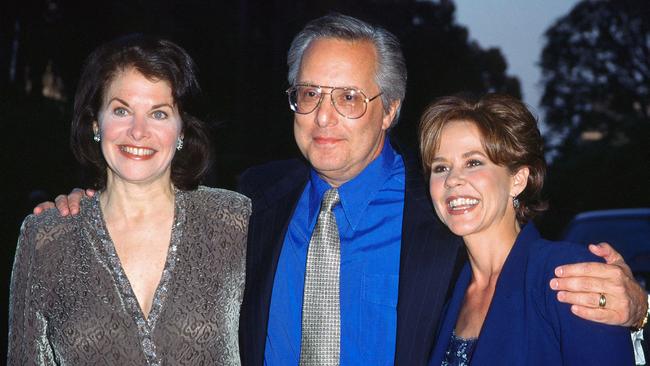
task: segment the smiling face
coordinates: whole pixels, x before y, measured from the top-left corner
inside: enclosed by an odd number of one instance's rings
[[[399,102],[391,106],[390,113],[384,113],[381,97],[369,102],[365,114],[357,119],[349,119],[342,116],[334,109],[329,95],[324,95],[320,106],[308,114],[295,114],[294,123],[294,133],[297,144],[302,153],[323,179],[333,186],[337,187],[355,177],[380,154],[383,145],[386,131],[390,125]],[[326,38],[314,40],[309,46],[303,55],[296,83],[336,87],[353,87],[361,90],[370,98],[381,92],[375,81],[376,56],[373,44],[365,41],[354,42],[336,39]]]
[[[441,133],[439,146],[431,165],[430,190],[436,212],[442,221],[456,234],[465,238],[479,234],[500,235],[505,231],[518,230],[512,198],[520,193],[525,188],[528,171],[526,167],[513,174],[505,167],[494,164],[488,157],[483,146],[481,133],[474,123],[467,121],[451,121],[444,126]]]
[[[116,179],[131,183],[149,183],[160,180],[165,184],[170,183],[171,162],[175,152],[176,142],[181,132],[181,119],[174,101],[170,85],[165,81],[152,81],[131,67],[117,74],[110,84],[105,93],[99,115],[99,121],[94,124],[94,129],[101,129],[101,149],[108,166],[108,183]]]

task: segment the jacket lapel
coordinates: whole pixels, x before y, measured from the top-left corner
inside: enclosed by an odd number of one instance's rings
[[[506,260],[499,276],[494,295],[484,322],[472,359],[472,365],[514,364],[519,365],[526,364],[527,347],[526,338],[526,311],[534,311],[532,306],[527,306],[525,293],[526,285],[526,269],[530,248],[528,244],[539,237],[539,233],[530,225],[523,228],[518,237]],[[506,352],[502,350],[517,350],[517,352]]]
[[[412,155],[402,154],[406,171],[404,207],[400,261],[400,269],[397,314],[397,331],[395,365],[425,365],[435,341],[435,335],[440,318],[452,281],[460,270],[464,257],[459,257],[460,239],[452,234],[438,219],[433,209],[428,192],[428,188],[421,174],[418,159]]]
[[[430,365],[440,365],[444,357],[449,346],[450,337],[455,327],[463,302],[466,291],[472,277],[470,264],[465,264],[460,274],[456,284],[451,298],[443,313],[443,317],[437,341],[432,354]]]
[[[252,365],[261,366],[264,362],[264,355],[271,297],[275,273],[288,225],[298,200],[307,181],[309,169],[303,164],[296,164],[291,170],[283,172],[283,176],[273,184],[267,186],[251,195],[253,209],[249,224],[247,256],[247,272],[246,285],[240,321],[240,346],[243,365]]]

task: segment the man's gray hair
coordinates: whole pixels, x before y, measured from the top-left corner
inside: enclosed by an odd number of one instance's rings
[[[382,93],[381,97],[384,109],[387,113],[390,109],[391,102],[398,101],[403,101],[406,91],[407,71],[405,61],[399,41],[396,36],[381,27],[372,25],[353,17],[334,13],[310,21],[294,38],[289,49],[287,62],[288,66],[288,81],[291,86],[295,85],[303,55],[308,46],[316,39],[331,38],[349,41],[369,41],[374,45],[377,55],[377,65],[375,79]],[[392,125],[396,124],[399,114],[399,106]]]

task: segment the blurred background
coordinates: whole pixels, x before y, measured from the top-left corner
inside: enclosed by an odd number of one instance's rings
[[[380,24],[398,36],[402,42],[409,73],[408,89],[400,122],[393,132],[403,144],[415,147],[418,118],[425,106],[436,97],[461,92],[503,92],[524,99],[542,121],[550,167],[545,190],[551,209],[536,221],[548,238],[557,238],[575,213],[596,209],[650,207],[650,4],[649,0],[603,1],[436,0],[327,0],[313,1],[243,0],[236,2],[196,0],[175,1],[151,0],[76,1],[72,0],[7,0],[0,2],[0,125],[4,131],[0,157],[4,176],[0,198],[0,360],[6,351],[8,285],[20,223],[37,203],[87,183],[68,146],[69,125],[75,88],[84,58],[100,44],[121,35],[137,32],[162,36],[181,44],[197,62],[204,95],[201,117],[211,125],[215,160],[205,185],[234,189],[240,172],[256,163],[298,156],[292,133],[292,117],[286,101],[286,52],[293,36],[311,19],[335,11]]]

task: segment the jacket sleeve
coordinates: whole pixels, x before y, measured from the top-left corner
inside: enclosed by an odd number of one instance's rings
[[[29,216],[23,223],[16,250],[10,286],[8,354],[7,365],[55,365],[52,349],[46,337],[47,323],[41,308],[41,303],[35,294],[40,292],[41,285],[38,281],[35,271],[35,263],[38,233],[35,229],[33,217]]]

